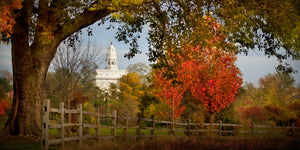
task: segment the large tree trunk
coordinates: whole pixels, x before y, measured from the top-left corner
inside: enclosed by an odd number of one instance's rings
[[[43,96],[43,86],[50,62],[46,60],[51,59],[52,55],[41,55],[36,53],[32,53],[33,50],[24,44],[21,43],[21,37],[12,37],[12,46],[13,68],[13,86],[14,90],[13,105],[11,113],[8,122],[7,122],[3,132],[4,134],[17,135],[35,135],[39,136],[41,133],[41,107]],[[50,49],[54,47],[45,47],[40,49]]]
[[[42,91],[42,87],[44,80],[46,72],[43,70],[38,71],[20,64],[20,61],[14,65],[14,92],[15,93],[13,100],[13,107],[8,121],[4,130],[7,134],[20,135],[41,135],[41,107]]]
[[[8,120],[1,134],[12,135],[34,135],[39,136],[41,133],[41,107],[43,96],[43,86],[44,82],[50,63],[54,56],[59,43],[58,41],[52,39],[51,43],[33,42],[30,46],[29,41],[29,31],[28,16],[26,16],[26,13],[21,13],[21,15],[16,18],[16,24],[14,25],[12,37],[11,41],[12,45],[12,49],[13,79],[13,83],[14,93],[12,110]],[[48,35],[49,39],[51,37]]]
[[[93,11],[87,8],[83,12],[70,20],[63,22],[64,19],[55,18],[55,11],[65,11],[57,7],[65,8],[68,4],[58,3],[61,1],[51,1],[51,6],[49,6],[50,1],[39,1],[38,6],[36,22],[31,27],[34,11],[33,5],[37,5],[35,0],[22,0],[22,8],[14,11],[16,17],[14,26],[13,26],[11,39],[12,47],[13,81],[14,94],[12,110],[9,119],[1,133],[1,134],[14,135],[41,135],[41,107],[43,96],[43,86],[49,65],[54,57],[57,48],[61,41],[62,41],[78,30],[88,26],[102,18],[106,17],[113,11],[105,8]],[[33,41],[29,42],[29,37],[33,38]],[[34,28],[34,31],[30,31],[30,27]],[[34,34],[33,36],[28,34],[30,33]]]

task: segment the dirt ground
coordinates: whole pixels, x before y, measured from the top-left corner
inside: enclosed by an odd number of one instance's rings
[[[4,136],[0,135],[0,144],[3,143],[10,143],[23,144],[27,144],[40,143],[40,137],[34,136],[19,135],[17,136]]]

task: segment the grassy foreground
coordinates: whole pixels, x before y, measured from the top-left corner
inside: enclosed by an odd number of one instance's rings
[[[120,138],[115,141],[109,140],[85,140],[81,146],[78,142],[66,142],[64,148],[66,150],[96,149],[111,150],[146,150],[150,149],[157,150],[213,150],[221,149],[238,150],[242,149],[249,150],[267,150],[271,149],[282,150],[300,150],[300,139],[293,140],[292,138],[266,138],[258,137],[254,138],[248,137],[211,137],[207,136],[193,137],[178,137],[160,136],[155,139],[148,138],[144,138],[139,140],[131,139],[125,140]],[[0,143],[0,149],[11,150],[17,149],[26,150],[30,149],[37,150],[41,148],[39,143],[32,143],[34,144],[26,143]],[[61,145],[51,145],[48,150],[56,150],[61,149]]]
[[[223,149],[238,150],[242,149],[249,150],[256,150],[277,149],[288,150],[293,149],[297,150],[300,149],[300,140],[296,141],[290,138],[260,138],[238,137],[192,137],[168,137],[162,136],[155,139],[143,139],[137,142],[135,140],[131,140],[124,142],[124,139],[118,139],[114,142],[110,140],[106,140],[95,142],[97,141],[87,141],[81,146],[74,142],[65,144],[65,149],[73,149],[77,150],[82,149],[96,149],[121,150],[125,149],[132,150],[147,150],[151,149],[156,150],[188,150],[192,149],[201,150],[210,150]]]

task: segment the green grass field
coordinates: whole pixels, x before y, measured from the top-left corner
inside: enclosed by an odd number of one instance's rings
[[[103,136],[110,136],[111,134],[111,129],[107,129],[101,128],[100,131],[100,135]],[[165,136],[169,135],[169,133],[168,131],[164,131],[156,130],[155,133],[158,136]],[[49,133],[54,136],[57,136],[58,134],[58,129],[49,129]],[[149,135],[151,134],[151,130],[141,129],[141,134],[144,135]],[[123,134],[123,129],[116,129],[116,134],[117,136],[121,136],[125,134]],[[128,135],[136,135],[136,129],[128,129]],[[92,128],[90,128],[89,131],[89,135],[96,135],[96,129]],[[175,132],[176,136],[185,136],[184,132],[182,131],[177,131]],[[77,133],[74,134],[77,135]],[[166,129],[168,128],[163,128]]]
[[[78,142],[65,142],[66,149],[123,149],[124,147],[132,149],[174,149],[173,145],[177,145],[179,147],[175,149],[196,149],[200,147],[203,149],[244,149],[244,145],[252,147],[248,149],[274,149],[272,148],[281,149],[300,149],[299,144],[300,142],[298,136],[295,141],[290,137],[285,134],[280,135],[264,134],[255,134],[255,137],[251,137],[251,133],[252,129],[244,127],[235,127],[230,130],[237,131],[248,131],[248,134],[244,134],[240,133],[233,136],[229,136],[224,133],[222,137],[218,137],[219,133],[217,132],[210,133],[206,132],[201,133],[200,136],[193,136],[189,137],[185,136],[184,131],[176,131],[174,136],[170,136],[168,131],[155,130],[155,133],[157,136],[154,141],[149,138],[143,138],[139,141],[131,140],[124,142],[124,138],[117,138],[116,143],[111,140],[101,140],[99,141],[91,139],[84,140],[83,146],[79,148]],[[18,149],[22,150],[33,149],[40,149],[41,145],[38,143],[0,143],[0,149],[10,150],[11,149]],[[255,131],[264,132],[288,132],[288,129],[270,128],[255,128]],[[111,129],[100,128],[100,136],[111,136]],[[50,139],[58,138],[58,129],[49,129]],[[141,129],[141,135],[150,135],[152,131],[144,129]],[[88,128],[89,135],[96,135],[96,130],[93,128]],[[128,135],[136,135],[136,129],[128,129]],[[116,135],[121,136],[124,134],[122,129],[116,129]],[[54,150],[60,149],[60,145],[52,145],[48,148]],[[65,137],[70,136],[77,136],[79,133],[69,134],[65,133]],[[161,126],[157,125],[156,127],[162,129],[169,129],[165,126]],[[185,129],[184,126],[176,126],[175,129]],[[0,131],[1,131],[5,124],[0,124]],[[53,121],[49,123],[55,124],[57,122]],[[214,128],[218,131],[218,126]],[[103,125],[110,125],[110,123],[106,123],[108,124]],[[167,144],[167,147],[163,146]],[[214,144],[214,146],[210,145]]]

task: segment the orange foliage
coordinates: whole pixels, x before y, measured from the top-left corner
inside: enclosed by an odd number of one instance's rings
[[[183,90],[181,86],[177,86],[172,83],[174,81],[172,80],[168,80],[163,76],[165,72],[163,71],[165,70],[156,70],[154,74],[153,73],[154,85],[156,88],[154,91],[156,95],[161,99],[159,100],[165,101],[170,107],[173,110],[172,117],[177,118],[179,117],[181,113],[185,108],[184,106],[180,106],[184,91]]]
[[[13,11],[16,9],[20,9],[22,7],[21,0],[5,0],[1,2],[0,3],[0,32],[6,34],[6,36],[10,36],[10,34],[12,30],[12,28],[15,22],[13,14]]]
[[[215,48],[205,49],[205,51],[202,51],[202,56],[197,58],[201,58],[200,60],[191,58],[183,62],[179,67],[176,72],[178,80],[181,82],[185,90],[190,90],[190,91],[197,101],[196,103],[202,102],[211,113],[217,112],[229,105],[233,101],[235,96],[238,91],[239,87],[241,86],[242,80],[240,77],[241,73],[234,63],[235,57],[232,55],[222,51]],[[191,51],[198,50],[200,54],[200,48],[196,48]]]
[[[167,59],[166,64],[167,66],[154,70],[153,78],[155,87],[157,87],[157,96],[168,103],[171,107],[174,103],[178,113],[180,113],[183,109],[179,107],[184,93],[188,90],[195,99],[194,103],[198,104],[200,103],[204,104],[210,113],[215,113],[226,107],[231,103],[232,103],[242,83],[241,73],[235,65],[236,55],[224,51],[218,46],[225,43],[229,45],[231,43],[226,43],[223,35],[220,31],[221,26],[216,22],[214,18],[208,16],[204,18],[207,23],[207,26],[211,28],[212,38],[207,39],[209,46],[199,46],[194,47],[191,45],[182,46],[181,50],[170,50],[166,52]]]

